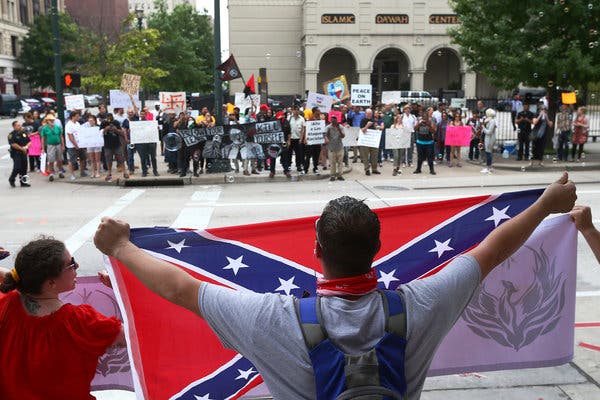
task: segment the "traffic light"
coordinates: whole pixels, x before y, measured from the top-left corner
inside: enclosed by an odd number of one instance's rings
[[[80,74],[70,73],[65,73],[63,77],[63,82],[65,87],[68,88],[79,88],[81,85],[81,76]]]

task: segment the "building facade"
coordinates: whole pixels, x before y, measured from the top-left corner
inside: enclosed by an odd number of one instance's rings
[[[123,22],[129,13],[127,0],[64,0],[66,6],[66,10],[77,24],[90,30],[98,34],[106,34],[110,40],[116,40],[122,31],[122,26]]]
[[[128,5],[130,12],[134,14],[135,10],[143,10],[145,15],[151,15],[155,10],[155,0],[129,0]],[[166,11],[170,13],[177,5],[183,4],[187,4],[195,6],[195,0],[165,0],[166,7]]]
[[[51,0],[0,0],[0,93],[17,94],[28,91],[28,88],[23,87],[24,81],[20,75],[20,66],[17,62],[17,57],[20,53],[22,41],[29,31],[29,27],[38,15],[49,13],[51,9]],[[64,11],[64,0],[58,0],[58,9]]]
[[[243,75],[248,76],[262,67],[267,68],[270,95],[303,94],[307,91],[323,92],[323,82],[344,73],[349,83],[372,84],[375,94],[392,90],[426,90],[437,96],[442,90],[466,97],[491,97],[496,95],[496,90],[488,84],[485,77],[469,70],[457,47],[451,41],[446,31],[460,22],[446,0],[423,1],[391,0],[349,0],[342,2],[335,0],[229,0],[230,53],[234,55]],[[232,81],[231,92],[242,90],[242,82]]]

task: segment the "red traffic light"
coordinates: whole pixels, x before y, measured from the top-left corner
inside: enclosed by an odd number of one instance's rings
[[[81,85],[81,78],[80,74],[69,73],[65,73],[63,77],[63,82],[65,86],[66,87],[71,88],[80,87]]]

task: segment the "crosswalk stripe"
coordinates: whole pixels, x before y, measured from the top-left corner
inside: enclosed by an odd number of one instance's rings
[[[221,193],[222,189],[220,186],[213,185],[209,186],[202,186],[200,190],[193,193],[190,200],[180,212],[178,216],[170,227],[179,228],[204,229],[208,227],[214,210]]]

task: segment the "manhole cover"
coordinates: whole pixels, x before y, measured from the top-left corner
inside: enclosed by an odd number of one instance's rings
[[[409,190],[409,188],[398,186],[375,186],[374,189],[386,190],[401,191],[405,191]]]

